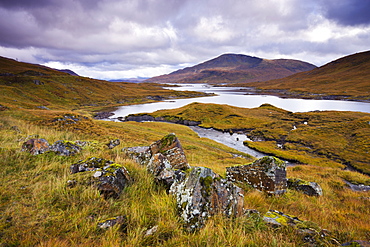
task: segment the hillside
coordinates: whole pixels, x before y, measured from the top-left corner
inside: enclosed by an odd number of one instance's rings
[[[111,82],[82,77],[63,72],[40,65],[20,62],[11,59],[0,57],[0,104],[4,107],[8,108],[47,109],[55,110],[66,109],[70,110],[76,108],[101,108],[105,106],[111,107],[121,105],[133,103],[148,102],[152,101],[153,96],[159,99],[188,97],[192,97],[205,94],[199,93],[180,92],[162,89],[160,86],[146,83],[142,84],[122,82]]]
[[[209,139],[200,137],[187,126],[162,122],[123,122],[103,121],[92,118],[94,112],[112,106],[149,102],[155,99],[175,97],[188,97],[195,94],[165,90],[153,84],[115,83],[74,76],[42,66],[23,63],[0,57],[0,211],[0,246],[180,246],[335,246],[355,240],[369,240],[370,191],[354,191],[346,183],[370,185],[369,176],[343,168],[347,165],[352,165],[368,174],[370,122],[369,114],[348,112],[326,112],[292,113],[267,104],[251,110],[223,105],[194,103],[184,107],[167,111],[159,111],[153,114],[175,122],[180,119],[199,120],[203,127],[242,132],[255,139],[244,143],[249,146],[280,157],[298,161],[296,165],[286,167],[287,178],[312,181],[320,185],[323,193],[319,196],[311,196],[293,189],[288,189],[284,195],[275,196],[256,189],[245,183],[240,183],[237,198],[243,202],[242,215],[225,215],[211,207],[202,198],[213,198],[211,205],[215,205],[223,195],[230,195],[236,185],[229,181],[225,184],[226,168],[250,164],[255,158],[234,149]],[[184,170],[172,170],[167,167],[172,163],[161,163],[165,175],[173,171],[176,176],[167,176],[168,180],[173,182],[197,173],[201,166],[220,175],[202,177],[194,182],[197,187],[184,190],[176,195],[170,194],[165,184],[160,183],[154,173],[150,173],[149,166],[139,163],[124,151],[131,147],[154,145],[157,149],[156,157],[165,157],[164,161],[179,150],[183,149],[184,156],[174,155],[173,160],[182,160],[185,156],[191,168]],[[178,206],[185,208],[195,204],[190,200],[178,201],[176,196],[185,194],[185,200],[190,190],[200,197],[193,201],[202,209],[213,211],[212,216],[192,210],[191,222],[200,217],[205,217],[204,226],[192,233],[184,227],[185,219]],[[299,221],[295,228],[284,218],[276,218],[283,226],[272,226],[263,217],[272,210],[282,212]],[[172,139],[165,137],[174,132],[181,145],[173,145]],[[130,178],[123,189],[119,175]],[[35,141],[37,152],[31,152],[31,140]],[[93,160],[93,166],[85,166],[81,161]],[[227,185],[217,190],[219,194],[214,193],[216,184]],[[115,191],[114,197],[106,197],[108,190]],[[223,211],[230,212],[232,204],[228,204]],[[233,204],[233,197],[223,196]],[[179,190],[185,184],[180,182]],[[162,147],[174,147],[168,150]],[[74,173],[76,167],[80,172]]]
[[[280,59],[270,60],[238,54],[223,54],[223,55],[197,65],[179,70],[166,75],[157,76],[146,80],[146,82],[165,83],[186,83],[190,82],[195,83],[236,83],[262,81],[281,78],[300,72],[314,69],[316,66],[305,62],[289,59]]]
[[[251,87],[251,86],[266,90],[288,90],[287,94],[300,96],[316,98],[324,97],[326,95],[332,95],[338,98],[370,101],[370,51],[365,51],[340,58],[325,65],[310,71],[298,73],[282,79],[271,80],[264,82],[257,82],[245,84],[241,86]]]

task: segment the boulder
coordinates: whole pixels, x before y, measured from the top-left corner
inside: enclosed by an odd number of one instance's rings
[[[120,140],[118,139],[114,139],[116,140],[110,140],[110,141],[107,145],[108,148],[111,149],[112,149],[120,144]]]
[[[250,164],[241,166],[229,167],[226,168],[227,179],[233,182],[245,183],[250,185],[254,188],[271,194],[284,194],[287,188],[286,169],[286,163],[277,158],[270,156],[266,156],[259,159]]]
[[[41,138],[42,139],[31,139],[23,143],[22,147],[22,151],[26,151],[32,154],[32,155],[36,155],[44,153],[50,150],[50,148],[49,144],[46,140]]]
[[[91,157],[71,165],[70,169],[72,174],[77,172],[94,171],[93,177],[95,181],[94,183],[98,189],[101,194],[106,198],[112,197],[114,198],[118,198],[124,188],[131,183],[131,178],[128,172],[124,166],[117,164],[112,161],[101,158]]]
[[[59,155],[66,156],[70,156],[80,152],[82,149],[80,145],[78,145],[74,142],[69,141],[59,140],[60,141],[56,141],[50,148],[50,151],[52,151]]]
[[[103,168],[98,168],[94,173],[93,177],[98,180],[97,187],[100,193],[106,198],[112,197],[114,198],[118,198],[125,187],[131,183],[131,179],[128,172],[124,166],[115,163],[107,166]]]
[[[137,163],[144,166],[147,165],[151,158],[152,154],[150,150],[149,146],[139,146],[135,147],[131,147],[123,148],[122,150],[125,154],[127,156],[132,159]]]
[[[305,244],[305,246],[330,246],[334,245],[338,246],[339,242],[334,238],[331,235],[328,231],[319,227],[315,223],[308,221],[303,221],[296,217],[289,215],[283,213],[275,210],[270,210],[263,216],[263,220],[269,225],[275,228],[284,226],[294,228]]]
[[[154,175],[154,176],[156,183],[164,185],[167,189],[170,189],[170,187],[174,182],[176,180],[181,180],[184,176],[185,178],[185,173],[181,170],[173,168],[168,160],[165,155],[161,154],[162,153],[158,153],[153,155],[148,164],[147,167],[148,172],[149,172]]]
[[[101,158],[93,157],[91,157],[84,160],[81,160],[76,163],[71,165],[70,169],[72,174],[74,173],[88,171],[93,171],[98,169],[99,168],[104,168],[104,167],[114,163],[113,161],[108,160]]]
[[[174,133],[171,133],[162,138],[161,140],[157,141],[150,145],[150,150],[152,154],[153,155],[159,153],[160,153],[166,156],[172,167],[172,168],[176,169],[185,170],[190,168],[189,164],[188,163],[184,152],[179,140],[178,139]]]
[[[191,168],[190,167],[187,161],[185,154],[179,141],[175,134],[172,133],[164,137],[160,140],[153,143],[149,147],[147,146],[132,147],[121,149],[130,158],[135,160],[138,164],[143,165],[147,165],[154,154],[161,153],[166,157],[170,164],[173,169],[177,169],[184,170]]]
[[[204,226],[205,222],[210,216],[219,212],[227,216],[235,216],[242,215],[244,211],[243,208],[244,198],[242,189],[241,189],[230,182],[220,178],[220,176],[214,173],[211,169],[203,167],[196,167],[191,170],[189,175],[184,178],[175,180],[170,189],[170,193],[175,196],[179,213],[185,224],[186,229],[190,231],[194,231]]]
[[[293,178],[289,178],[287,181],[287,185],[289,189],[293,189],[298,191],[302,191],[305,194],[311,196],[322,196],[323,193],[322,190],[321,186],[315,182],[309,182],[299,179]]]

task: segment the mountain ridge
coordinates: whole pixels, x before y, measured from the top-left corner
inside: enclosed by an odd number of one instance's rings
[[[237,82],[235,83],[258,81],[263,81],[280,78],[299,72],[306,71],[316,68],[316,66],[299,60],[289,59],[275,59],[271,60],[240,54],[227,53],[198,64],[194,66],[181,69],[168,74],[150,78],[144,82],[170,83],[168,82],[177,83],[191,82],[206,83],[228,83]]]

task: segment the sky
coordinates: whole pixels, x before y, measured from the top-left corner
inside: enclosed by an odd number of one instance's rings
[[[178,69],[194,65],[226,53],[243,54],[268,59],[288,58],[301,60],[320,66],[344,56],[363,51],[370,50],[370,0],[179,0],[0,0],[0,55],[25,62],[41,64],[58,69],[70,69],[82,76],[103,79],[150,77],[169,73]]]

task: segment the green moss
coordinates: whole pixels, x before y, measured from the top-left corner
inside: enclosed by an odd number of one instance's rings
[[[204,194],[207,196],[211,195],[212,189],[213,180],[212,176],[205,176],[207,177],[202,177],[200,178],[200,182],[203,188]]]

